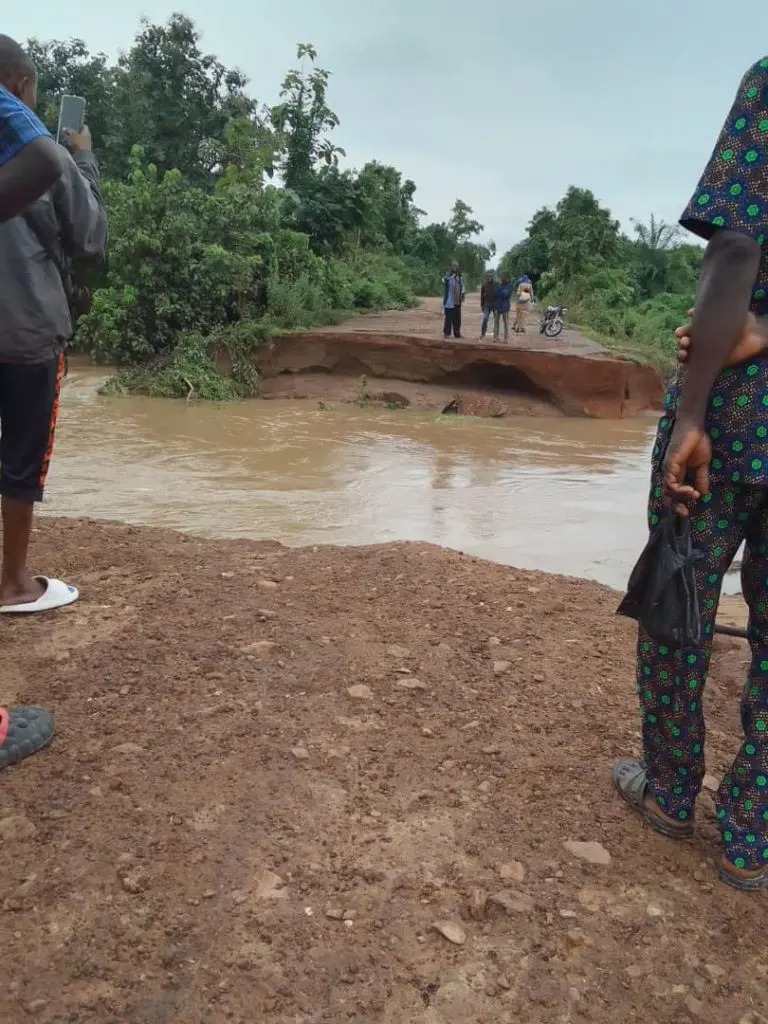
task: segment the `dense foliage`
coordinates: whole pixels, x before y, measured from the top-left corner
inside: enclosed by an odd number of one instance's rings
[[[617,223],[589,190],[572,187],[554,209],[544,207],[532,216],[526,238],[502,256],[500,267],[515,273],[529,273],[541,300],[569,306],[569,318],[605,342],[609,347],[651,362],[666,370],[674,359],[673,331],[693,301],[702,248],[681,242],[677,228],[651,218],[649,224],[635,223],[633,239],[621,233]]]
[[[443,273],[454,258],[460,260],[470,287],[478,282],[491,251],[472,240],[483,230],[464,201],[457,200],[448,222],[421,225],[414,184],[394,168],[372,161],[359,170],[340,169],[342,151],[331,139],[339,120],[328,104],[329,73],[317,66],[315,49],[305,44],[298,46],[298,67],[287,72],[275,105],[264,106],[248,95],[246,78],[203,51],[193,22],[176,14],[164,26],[144,22],[131,48],[112,64],[101,54],[92,55],[82,41],[27,43],[39,71],[40,114],[53,127],[62,92],[85,96],[89,122],[104,178],[104,192],[110,220],[110,256],[77,335],[77,345],[101,361],[126,367],[114,386],[157,394],[222,398],[254,394],[257,382],[249,357],[272,333],[330,323],[355,311],[408,306],[416,294],[437,293]],[[232,375],[220,376],[218,364],[232,367]]]

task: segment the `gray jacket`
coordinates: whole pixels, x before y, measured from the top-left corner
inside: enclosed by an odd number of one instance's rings
[[[37,233],[45,240],[50,239],[60,261],[66,265],[70,260],[104,256],[107,239],[107,222],[100,191],[100,178],[95,157],[89,152],[79,152],[72,156],[62,148],[63,174],[51,191],[30,206],[22,215],[0,224],[0,363],[40,363],[55,357],[71,337],[73,329],[67,296],[58,268]],[[28,222],[33,218],[38,232]]]

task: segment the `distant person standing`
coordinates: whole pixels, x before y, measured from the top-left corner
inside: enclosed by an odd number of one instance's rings
[[[501,279],[495,290],[494,301],[494,342],[499,341],[501,324],[503,321],[504,333],[504,342],[507,343],[509,338],[509,315],[515,287],[511,281],[509,273],[505,271],[501,273]]]
[[[490,318],[494,310],[494,303],[495,293],[497,285],[494,272],[487,272],[481,288],[480,303],[482,312],[481,339],[485,338]]]
[[[525,333],[527,328],[527,320],[528,314],[533,302],[533,287],[530,278],[526,275],[521,275],[516,282],[516,315],[514,329],[516,333]]]
[[[454,261],[449,272],[443,279],[443,288],[444,336],[447,340],[452,334],[457,339],[461,338],[461,319],[462,307],[465,297],[465,289],[462,275],[458,263]]]

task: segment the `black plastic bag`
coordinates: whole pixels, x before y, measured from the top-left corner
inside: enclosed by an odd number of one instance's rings
[[[690,518],[669,511],[652,530],[649,539],[630,576],[626,595],[616,613],[636,620],[654,641],[676,649],[699,646],[701,639],[701,621],[694,569],[695,563],[703,557],[702,552],[693,550],[691,542]]]

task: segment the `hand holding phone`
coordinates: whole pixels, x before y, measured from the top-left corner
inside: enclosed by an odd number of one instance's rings
[[[62,95],[57,133],[57,141],[61,144],[69,147],[71,139],[83,132],[85,117],[86,102],[84,98],[70,95]]]
[[[82,152],[90,152],[92,149],[92,139],[89,127],[85,126],[78,133],[71,129],[65,129],[64,132],[65,139],[64,143],[71,153]]]

